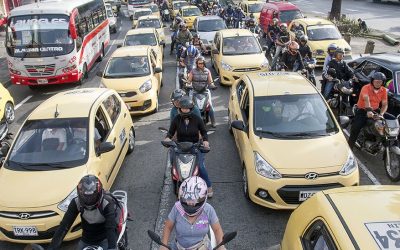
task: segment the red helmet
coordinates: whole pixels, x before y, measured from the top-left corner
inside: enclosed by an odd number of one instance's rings
[[[80,203],[83,207],[87,209],[92,210],[99,206],[100,205],[103,199],[103,194],[104,192],[103,187],[101,182],[96,176],[92,175],[85,175],[80,181],[77,187],[78,198]]]

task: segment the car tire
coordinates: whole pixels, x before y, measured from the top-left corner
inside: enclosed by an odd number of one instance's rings
[[[156,106],[154,110],[152,111],[152,115],[153,114],[157,113],[159,108],[158,99],[156,101]]]
[[[228,108],[228,129],[230,134],[233,135],[233,132],[231,124],[230,112]]]
[[[82,77],[78,80],[77,84],[80,85],[82,85],[88,77],[87,66],[86,62],[83,66],[82,75]]]
[[[99,62],[101,62],[103,60],[104,56],[104,45],[103,43],[101,49],[100,54],[96,61]]]
[[[244,165],[242,170],[243,186],[243,193],[246,199],[250,200],[248,188],[248,182],[246,168]]]
[[[131,127],[129,133],[128,149],[127,154],[131,154],[134,151],[136,139],[135,136],[135,132],[133,127]]]
[[[12,123],[15,119],[15,111],[14,106],[11,102],[7,102],[4,109],[4,116],[8,123]]]

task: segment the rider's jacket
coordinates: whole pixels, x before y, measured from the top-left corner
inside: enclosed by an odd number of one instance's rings
[[[304,45],[304,46],[300,44],[299,51],[303,59],[307,57],[309,58],[307,59],[311,59],[312,57],[312,52],[310,46],[307,44]]]
[[[203,69],[205,70],[201,70],[197,68],[194,68],[192,71],[192,77],[193,75],[192,81],[192,85],[195,86],[195,85],[200,86],[200,85],[203,86],[208,84],[208,77],[210,73],[210,71],[206,68]]]

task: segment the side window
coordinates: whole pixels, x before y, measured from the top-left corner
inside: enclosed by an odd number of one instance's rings
[[[214,43],[216,46],[216,48],[218,48],[217,45],[219,37],[219,36],[217,33],[214,38]]]
[[[245,88],[245,83],[242,81],[241,80],[239,84],[238,82],[237,89],[237,97],[240,104],[240,102],[243,91]]]
[[[249,100],[248,89],[245,88],[242,95],[240,108],[241,108],[243,118],[243,122],[247,125],[248,124],[249,112]]]
[[[380,68],[380,72],[382,72],[386,77],[387,81],[391,80],[392,78],[393,80],[393,75],[391,71],[386,68],[382,67]]]
[[[367,62],[364,67],[363,66],[362,72],[366,77],[370,77],[371,75],[377,71],[379,71],[380,66],[372,62]]]
[[[120,113],[121,109],[121,104],[118,98],[113,94],[105,99],[103,102],[103,104],[113,124],[115,124]]]
[[[96,112],[95,123],[95,128],[97,131],[98,132],[95,131],[95,140],[100,140],[100,142],[104,142],[108,135],[111,127],[103,110],[100,106]],[[97,138],[97,133],[100,137],[101,138]]]
[[[317,220],[308,228],[302,238],[304,249],[309,250],[335,250],[337,249],[333,241],[333,239],[326,227],[323,221],[319,220]]]

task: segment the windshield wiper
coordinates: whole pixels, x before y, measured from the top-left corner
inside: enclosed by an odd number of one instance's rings
[[[324,133],[310,132],[300,132],[296,133],[292,133],[286,135],[288,136],[299,137],[311,137],[320,136],[324,136],[328,135],[328,133]]]
[[[23,163],[9,160],[8,162],[8,166],[10,166],[10,162],[14,164],[19,166],[21,169],[35,171],[42,171],[45,169],[32,168],[30,167],[44,166],[53,168],[57,169],[61,169],[66,168],[66,166],[60,163]]]
[[[275,132],[260,130],[256,130],[256,132],[260,132],[261,134],[265,134],[270,135],[274,137],[281,138],[287,138],[291,137],[286,135],[287,134],[283,134]]]

